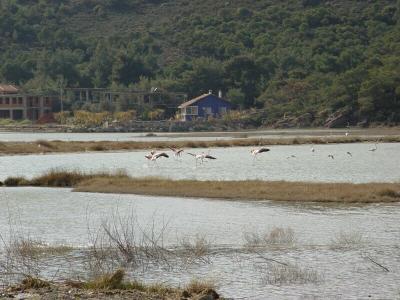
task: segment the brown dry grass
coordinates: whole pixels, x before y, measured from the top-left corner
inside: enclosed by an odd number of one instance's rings
[[[395,202],[400,201],[400,183],[367,183],[363,184],[341,183],[312,183],[308,182],[264,181],[255,180],[241,181],[208,181],[186,180],[174,180],[155,177],[135,178],[129,177],[125,172],[89,174],[74,172],[52,170],[48,173],[32,179],[18,178],[19,181],[6,179],[5,184],[12,181],[12,185],[52,186],[57,187],[75,187],[74,191],[85,192],[131,194],[184,197],[213,198],[237,200],[264,200],[287,201],[316,202],[357,202],[362,203],[385,202]]]
[[[185,148],[223,147],[248,146],[286,145],[311,144],[345,143],[368,142],[376,142],[376,137],[372,136],[365,136],[361,137],[353,136],[333,136],[329,137],[307,137],[285,138],[257,138],[224,140],[206,141],[153,141],[145,142],[127,141],[123,142],[109,141],[47,141],[39,140],[35,142],[0,142],[0,154],[6,155],[15,154],[28,154],[81,152],[90,151],[121,151],[151,149],[166,149],[170,147]],[[379,138],[379,142],[400,142],[400,136],[387,136]]]
[[[111,177],[107,178],[97,177],[85,180],[77,185],[74,191],[88,192],[119,193],[166,196],[189,197],[214,198],[237,200],[264,200],[287,201],[300,201],[305,202],[309,201],[322,202],[358,202],[362,203],[385,202],[393,202],[400,201],[400,183],[372,183],[362,184],[340,183],[322,183],[292,182],[278,181],[274,182],[256,181],[206,181],[184,180],[172,180],[156,178],[131,178],[127,177],[115,179]],[[388,193],[389,190],[394,193]]]

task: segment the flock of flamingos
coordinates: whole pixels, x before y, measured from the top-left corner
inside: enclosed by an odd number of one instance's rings
[[[209,153],[202,152],[199,154],[188,152],[185,153],[194,157],[197,165],[198,163],[202,164],[205,160],[213,160],[218,159],[214,156]],[[165,152],[158,152],[153,150],[148,154],[144,157],[149,161],[156,163],[157,160],[161,158],[169,158],[169,155]],[[251,149],[250,152],[253,157],[253,162],[259,154],[270,151],[270,149],[265,147],[260,147],[262,148]],[[173,156],[177,159],[179,159],[185,151],[184,149],[170,147],[169,149],[173,151]],[[375,152],[378,148],[375,142],[375,147],[368,150],[368,151]],[[345,153],[351,157],[352,157],[352,153],[348,151]],[[290,155],[287,159],[297,157],[294,155]],[[329,154],[328,157],[334,159],[333,154]],[[310,152],[315,152],[314,146],[312,147]]]

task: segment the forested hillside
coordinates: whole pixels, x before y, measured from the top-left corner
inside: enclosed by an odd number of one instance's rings
[[[173,91],[182,91],[194,96],[209,90],[222,90],[229,99],[241,108],[264,108],[269,121],[296,117],[306,124],[323,125],[330,118],[339,116],[354,124],[361,121],[392,124],[400,121],[400,1],[393,0],[141,0],[0,0],[0,81],[19,84],[28,89],[55,90],[60,86],[103,87],[132,87],[146,89],[155,86]]]

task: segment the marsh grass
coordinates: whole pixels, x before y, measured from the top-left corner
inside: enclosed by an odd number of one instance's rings
[[[360,232],[347,232],[341,231],[337,234],[331,239],[330,246],[331,249],[355,249],[361,247],[366,242],[364,237],[363,236]]]
[[[184,286],[184,290],[191,296],[196,295],[203,295],[208,294],[212,291],[216,291],[217,287],[216,283],[212,280],[211,280],[192,279],[188,284]]]
[[[281,285],[300,284],[317,283],[323,281],[322,275],[317,272],[316,270],[304,268],[297,265],[290,265],[286,266],[280,265],[269,265],[262,277],[263,283],[273,285]]]
[[[22,280],[20,287],[24,289],[35,289],[46,288],[50,286],[50,284],[48,281],[41,279],[37,277],[29,276],[25,276],[27,277]]]
[[[245,247],[249,249],[257,247],[266,247],[273,246],[286,247],[293,246],[295,242],[295,237],[294,230],[289,227],[285,228],[281,227],[275,227],[269,231],[264,233],[252,232],[248,232],[244,233]]]
[[[215,284],[210,281],[193,280],[182,288],[177,288],[168,286],[162,283],[158,283],[146,284],[135,280],[133,281],[125,280],[125,271],[122,269],[118,269],[117,271],[94,278],[85,282],[81,285],[84,289],[95,290],[136,290],[148,295],[155,295],[164,299],[182,299],[182,296],[186,296],[192,299],[198,299],[202,296],[210,294],[214,295],[218,295],[215,291]],[[214,297],[209,299],[215,299]]]
[[[164,196],[214,198],[237,200],[264,200],[287,201],[316,202],[341,202],[354,203],[395,202],[400,201],[400,195],[391,193],[390,195],[381,191],[394,190],[400,190],[400,183],[370,183],[362,184],[340,183],[318,183],[274,181],[270,182],[254,180],[242,181],[207,181],[185,180],[174,180],[158,178],[134,178],[126,177],[116,179],[112,177],[105,178],[93,176],[76,184],[75,191],[86,192],[93,192],[152,195]]]
[[[21,238],[13,242],[12,246],[12,250],[18,255],[22,257],[40,257],[52,255],[53,256],[63,255],[72,251],[73,247],[66,245],[50,245],[40,241],[27,238],[27,239]]]
[[[123,170],[118,170],[113,173],[106,172],[100,173],[86,173],[75,171],[49,170],[51,171],[29,180],[22,177],[9,177],[4,182],[6,186],[27,186],[25,185],[52,187],[74,187],[74,191],[85,192],[131,194],[164,196],[212,198],[238,200],[265,200],[286,201],[319,202],[369,203],[380,202],[395,202],[400,201],[400,183],[367,183],[363,184],[341,183],[320,183],[252,180],[242,181],[208,181],[186,180],[174,180],[155,177],[132,178]]]
[[[362,136],[364,137],[351,136],[307,137],[285,138],[245,138],[239,135],[239,138],[228,140],[202,141],[176,141],[172,142],[166,141],[151,141],[147,142],[127,141],[120,142],[116,141],[49,141],[41,140],[34,142],[2,142],[0,146],[0,154],[34,154],[56,152],[75,152],[96,151],[138,150],[149,149],[168,149],[169,147],[184,148],[224,147],[247,146],[287,145],[312,144],[345,143],[376,142],[376,137],[372,136]],[[385,136],[380,138],[380,142],[400,142],[400,136]]]
[[[198,261],[202,263],[210,263],[210,259],[209,256],[211,252],[212,243],[203,235],[198,234],[193,239],[186,237],[180,239],[178,251],[180,256],[188,263],[194,263]]]
[[[9,177],[4,181],[4,185],[9,186],[23,186],[28,185],[30,184],[29,180],[28,180],[23,177]]]

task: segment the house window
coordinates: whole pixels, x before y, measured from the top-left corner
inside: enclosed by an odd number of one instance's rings
[[[221,115],[223,114],[226,114],[227,110],[227,108],[225,107],[221,107],[220,106],[219,111]]]
[[[187,108],[186,106],[185,113],[187,115],[198,115],[198,107],[196,106],[188,106]]]
[[[212,108],[210,107],[205,107],[203,108],[206,115],[207,113],[208,115],[212,114]]]
[[[20,96],[18,99],[18,104],[21,104],[19,105],[23,104],[23,100]]]
[[[3,98],[0,98],[0,105],[3,104]]]
[[[5,104],[7,104],[8,106],[9,102],[9,98],[5,98]]]
[[[12,98],[12,103],[13,105],[17,104],[17,98]]]

